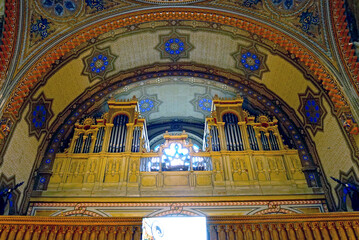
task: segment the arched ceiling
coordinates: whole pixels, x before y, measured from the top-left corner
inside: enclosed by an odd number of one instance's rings
[[[248,100],[245,107],[252,113],[265,114],[276,117],[296,148],[301,150],[303,164],[311,157],[314,165],[326,170],[322,177],[336,174],[329,161],[337,151],[347,158],[341,164],[349,166],[356,162],[356,138],[349,134],[354,126],[343,127],[343,123],[352,123],[359,107],[359,100],[353,83],[357,75],[350,51],[344,46],[337,48],[340,43],[337,36],[342,30],[341,25],[334,25],[333,20],[340,12],[332,9],[341,9],[337,1],[311,0],[277,1],[267,0],[213,0],[193,1],[119,0],[79,1],[30,0],[26,1],[14,1],[6,11],[13,13],[21,12],[13,25],[18,25],[17,35],[6,34],[5,42],[12,48],[8,55],[0,57],[6,67],[0,67],[2,123],[0,146],[4,172],[14,172],[20,166],[10,167],[11,159],[16,158],[27,167],[27,172],[19,172],[19,178],[26,180],[33,177],[36,169],[58,150],[56,141],[60,142],[69,137],[70,129],[76,120],[105,111],[105,101],[111,97],[119,99],[137,97],[155,144],[159,141],[159,132],[169,128],[174,132],[186,129],[199,144],[200,132],[208,107],[200,100],[208,100],[216,94],[222,97],[232,97],[239,93]],[[31,116],[39,103],[46,107],[48,114],[42,129],[32,126]],[[307,117],[306,104],[307,100],[314,100],[321,109],[320,118],[315,124]],[[27,152],[16,148],[20,143]],[[24,132],[30,137],[22,141]],[[27,192],[31,192],[31,185],[30,180]],[[347,50],[346,61],[342,59]],[[331,187],[325,182],[325,189]]]
[[[211,113],[212,99],[216,94],[218,97],[234,98],[239,90],[221,83],[216,82],[193,77],[168,77],[166,78],[157,78],[130,84],[124,89],[120,89],[110,94],[112,97],[118,100],[123,99],[130,99],[135,95],[139,102],[139,108],[141,116],[146,119],[150,144],[152,147],[159,142],[163,142],[162,134],[166,132],[176,132],[184,130],[190,134],[190,138],[194,140],[198,146],[202,145],[205,117]],[[108,111],[106,102],[95,114],[99,116]]]

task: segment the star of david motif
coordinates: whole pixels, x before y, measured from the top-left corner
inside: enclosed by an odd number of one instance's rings
[[[47,131],[49,121],[53,115],[51,108],[52,100],[45,99],[45,97],[42,92],[42,94],[38,97],[38,99],[31,102],[30,103],[29,107],[29,111],[26,117],[26,121],[28,122],[29,128],[29,135],[35,135],[37,139],[39,139],[42,133]]]
[[[303,117],[304,121],[306,127],[309,127],[312,131],[314,135],[315,135],[318,130],[323,130],[323,121],[326,114],[327,113],[322,104],[321,97],[322,96],[314,94],[308,87],[305,94],[299,94],[300,102],[299,112],[300,112]]]
[[[161,58],[168,58],[172,60],[174,62],[178,61],[181,58],[189,58],[189,54],[190,50],[194,47],[189,43],[189,36],[187,35],[180,35],[175,32],[170,33],[172,34],[166,35],[160,35],[160,42],[156,47],[156,48],[159,52],[160,50]]]
[[[112,55],[109,48],[108,48],[100,50],[101,49],[94,49],[90,56],[89,56],[83,60],[85,65],[85,67],[83,71],[83,74],[88,75],[91,82],[97,78],[104,80],[106,74],[114,69],[114,65],[113,65],[116,58],[116,56]]]
[[[247,48],[240,46],[237,52],[232,55],[234,58],[236,62],[236,68],[243,70],[246,76],[248,76],[252,75],[261,78],[262,74],[267,71],[268,71],[268,69],[265,62],[266,62],[266,55],[263,54],[259,52],[258,51],[255,46],[254,46]]]

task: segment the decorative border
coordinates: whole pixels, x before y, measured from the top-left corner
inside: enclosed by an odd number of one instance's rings
[[[107,208],[112,210],[115,208],[162,208],[155,210],[147,216],[151,217],[155,216],[178,215],[201,216],[206,215],[198,209],[194,208],[209,208],[234,207],[232,208],[241,207],[257,207],[260,209],[254,210],[249,210],[247,215],[261,215],[271,213],[302,214],[296,207],[312,206],[315,205],[324,212],[328,212],[325,200],[298,200],[276,201],[267,200],[269,201],[254,201],[246,202],[240,201],[218,202],[169,202],[158,203],[156,202],[144,202],[108,203],[103,202],[95,203],[87,202],[81,203],[73,202],[69,203],[37,202],[30,203],[30,206],[27,212],[27,215],[32,215],[37,208],[59,210],[52,216],[67,216],[81,214],[95,217],[100,216],[109,216],[105,214],[100,214]]]
[[[5,0],[5,17],[4,21],[5,23],[3,27],[3,38],[1,39],[3,44],[0,47],[1,51],[0,52],[0,87],[2,87],[5,82],[7,76],[7,72],[13,55],[16,42],[19,17],[19,0]]]
[[[359,94],[359,65],[358,58],[355,53],[355,49],[353,49],[350,36],[348,35],[349,31],[347,28],[347,24],[344,5],[344,0],[333,0],[329,1],[330,5],[332,22],[332,27],[335,31],[334,32],[337,46],[340,51],[340,58],[342,63],[347,67],[345,68],[347,75],[351,77],[351,82],[357,94]]]
[[[268,26],[255,22],[250,22],[250,19],[227,13],[220,13],[209,10],[194,10],[193,9],[177,9],[165,12],[161,9],[154,9],[118,17],[119,19],[113,19],[106,20],[94,26],[91,26],[80,32],[73,35],[41,57],[18,83],[12,95],[8,100],[5,111],[13,114],[17,116],[20,108],[34,86],[37,82],[43,78],[44,74],[48,72],[52,64],[81,44],[98,36],[121,27],[147,22],[161,20],[170,20],[174,19],[183,20],[188,20],[207,21],[220,24],[224,24],[248,31],[252,34],[256,34],[284,48],[291,53],[308,67],[312,71],[314,76],[322,83],[323,87],[328,93],[336,109],[339,110],[346,104],[344,98],[336,81],[321,63],[320,59],[313,53],[309,51],[300,43],[279,31]]]

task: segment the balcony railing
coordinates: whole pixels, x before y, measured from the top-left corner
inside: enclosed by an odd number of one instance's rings
[[[207,220],[208,239],[215,240],[263,239],[335,239],[359,239],[359,213],[328,213],[326,214],[270,215],[254,216],[228,217],[209,217]],[[22,239],[26,240],[31,239],[66,239],[97,239],[101,240],[108,239],[141,240],[141,218],[101,218],[79,217],[43,217],[7,216],[0,218],[0,239]]]

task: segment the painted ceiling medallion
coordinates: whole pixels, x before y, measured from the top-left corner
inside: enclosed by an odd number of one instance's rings
[[[299,94],[300,102],[299,112],[300,112],[304,119],[305,126],[310,128],[312,131],[314,135],[315,135],[318,130],[323,130],[323,126],[324,118],[327,112],[323,106],[321,99],[321,95],[316,94],[312,92],[312,90],[308,88],[305,94]]]
[[[232,54],[236,61],[236,68],[243,70],[247,76],[252,75],[261,78],[263,72],[269,71],[265,63],[266,59],[266,55],[262,54],[258,52],[255,46],[254,46],[247,48],[240,46],[239,45],[239,49],[236,53]]]
[[[161,58],[169,58],[174,62],[178,61],[181,58],[188,58],[189,56],[189,52],[193,47],[189,42],[189,36],[187,35],[180,35],[175,32],[173,32],[169,35],[161,35],[160,38],[160,42],[156,47],[156,49],[160,51],[161,55]]]
[[[49,121],[53,115],[51,108],[52,100],[46,99],[43,93],[35,100],[30,102],[29,109],[29,111],[26,117],[26,121],[28,122],[29,128],[29,135],[35,135],[37,139],[39,139],[41,135],[42,132],[46,132],[47,130],[48,125]]]
[[[212,96],[211,96],[207,93],[203,94],[195,94],[195,97],[192,101],[191,99],[191,104],[193,105],[196,112],[201,112],[204,116],[208,116],[211,112],[212,102]]]
[[[157,112],[158,112],[158,108],[159,106],[162,102],[159,100],[158,99],[157,94],[153,94],[153,95],[142,95],[138,102],[139,104],[139,108],[141,115],[142,116],[146,118],[152,113]]]
[[[97,78],[104,79],[106,74],[114,69],[113,63],[116,58],[116,56],[112,55],[110,51],[110,48],[99,50],[101,49],[94,49],[91,55],[84,59],[85,68],[84,69],[83,74],[88,75],[91,82]]]

